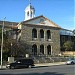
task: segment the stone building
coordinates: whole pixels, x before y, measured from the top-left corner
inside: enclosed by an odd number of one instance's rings
[[[19,40],[24,41],[30,44],[31,44],[30,51],[32,53],[35,55],[39,54],[43,54],[48,55],[56,54],[56,55],[60,53],[60,30],[61,28],[57,25],[48,19],[43,16],[40,16],[33,18],[26,21],[21,22],[18,26],[19,29],[21,26],[21,39]]]
[[[35,10],[33,6],[32,7],[31,3],[26,7],[25,12],[25,20],[18,24],[18,29],[21,29],[21,38],[20,36],[21,39],[19,40],[24,41],[30,44],[31,45],[29,50],[31,54],[36,55],[38,54],[53,55],[53,54],[56,55],[60,53],[60,31],[61,27],[60,27],[56,24],[42,15],[40,16],[35,17]]]
[[[23,21],[19,23],[15,22],[11,22],[5,21],[4,23],[5,29],[9,31],[9,35],[11,39],[13,36],[13,39],[19,40],[25,42],[30,45],[29,50],[27,50],[31,53],[30,54],[36,55],[40,54],[45,55],[57,55],[61,53],[61,48],[63,45],[63,40],[64,42],[63,37],[63,36],[67,36],[66,35],[67,32],[71,33],[73,35],[67,34],[68,36],[72,36],[74,37],[73,39],[75,39],[75,37],[73,34],[71,30],[70,32],[68,29],[68,31],[62,28],[47,18],[42,15],[35,17],[35,9],[31,4],[31,3],[26,7],[25,12],[25,17],[24,21]],[[0,21],[0,26],[4,25],[3,24],[3,21]],[[65,34],[63,34],[64,32],[62,31],[65,31],[66,32]],[[70,40],[74,41],[72,39]]]

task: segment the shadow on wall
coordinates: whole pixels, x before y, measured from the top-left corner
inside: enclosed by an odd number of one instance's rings
[[[61,74],[54,72],[46,72],[44,73],[36,73],[24,74],[0,74],[1,75],[63,75],[65,74]]]

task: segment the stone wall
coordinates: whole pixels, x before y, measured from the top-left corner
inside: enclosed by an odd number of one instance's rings
[[[31,46],[34,44],[38,45],[37,46],[37,50],[39,54],[40,50],[40,45],[43,44],[44,46],[44,54],[47,54],[47,46],[50,45],[51,45],[52,52],[51,50],[52,54],[56,55],[60,53],[60,38],[59,29],[55,28],[46,27],[45,25],[45,27],[43,26],[39,27],[41,26],[34,26],[30,25],[32,26],[22,25],[21,36],[21,40],[26,42],[30,44],[31,44]],[[37,31],[37,39],[36,37],[33,41],[32,36],[32,30],[34,27]],[[44,39],[40,39],[40,29],[43,29],[44,31]],[[50,30],[51,32],[51,39],[49,40],[47,40],[47,32],[46,34],[47,30]],[[30,51],[32,52],[32,47],[30,47]]]

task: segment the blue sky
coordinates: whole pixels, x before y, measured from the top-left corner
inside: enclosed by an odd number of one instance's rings
[[[35,16],[38,16],[43,15],[60,26],[63,28],[72,30],[75,29],[75,25],[74,21],[75,23],[74,7],[75,0],[31,0],[32,7],[33,5],[35,9]],[[4,17],[6,17],[6,21],[20,22],[24,20],[24,11],[26,7],[29,3],[29,0],[0,0],[0,20],[3,20]]]

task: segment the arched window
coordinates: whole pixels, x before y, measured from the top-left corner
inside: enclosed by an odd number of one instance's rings
[[[32,31],[32,38],[37,38],[37,31],[38,30],[34,29]]]
[[[40,45],[40,53],[44,54],[44,45]]]
[[[32,17],[32,10],[30,16]]]
[[[51,55],[51,46],[49,44],[47,47],[47,54],[50,55]]]
[[[44,38],[44,32],[42,28],[40,31],[40,38]]]
[[[47,39],[51,39],[51,34],[50,30],[47,30]]]
[[[29,10],[27,13],[27,16],[29,16]]]
[[[32,47],[32,51],[33,55],[37,55],[37,45],[35,43]]]

